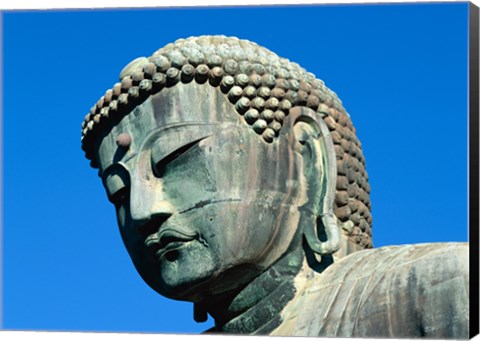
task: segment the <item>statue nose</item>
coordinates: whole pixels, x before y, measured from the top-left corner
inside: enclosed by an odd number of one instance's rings
[[[132,220],[139,224],[147,222],[157,217],[163,217],[167,218],[173,214],[174,214],[175,210],[172,204],[167,200],[163,191],[163,187],[160,181],[151,181],[138,178],[133,181],[131,187],[130,208],[130,212]]]
[[[132,205],[131,212],[132,219],[137,221],[141,221],[150,220],[157,216],[168,217],[172,215],[174,211],[172,205],[168,201],[162,200],[155,200],[152,202],[146,202],[143,200],[142,204],[138,205]]]

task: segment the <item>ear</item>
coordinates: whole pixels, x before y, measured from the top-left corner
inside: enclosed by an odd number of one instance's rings
[[[300,208],[301,216],[301,226],[306,240],[310,248],[319,255],[331,254],[340,248],[339,233],[333,211],[337,172],[336,167],[336,158],[333,143],[328,128],[319,114],[306,107],[296,107],[291,109],[289,119],[293,129],[296,152],[300,154],[302,159],[301,166],[305,181],[308,201]],[[327,241],[320,241],[319,236],[324,231]],[[320,225],[317,231],[317,220]]]

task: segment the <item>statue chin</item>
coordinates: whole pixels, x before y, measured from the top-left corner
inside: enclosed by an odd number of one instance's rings
[[[207,282],[211,282],[218,265],[208,248],[199,241],[196,240],[188,242],[169,252],[156,262],[153,266],[150,264],[142,264],[136,268],[147,283],[157,292],[169,298],[180,300],[192,301],[193,297],[198,296],[199,292],[203,292]]]
[[[163,234],[151,244],[147,243],[153,234],[145,238],[135,233],[122,232],[125,245],[138,272],[149,286],[160,294],[173,299],[184,300],[190,300],[204,286],[206,282],[210,281],[221,265],[214,248],[210,247],[213,243],[207,244],[199,231],[209,222],[208,218],[201,219],[192,212],[184,217],[175,217],[162,227]],[[192,226],[192,218],[198,225],[194,228],[186,228],[178,226]]]

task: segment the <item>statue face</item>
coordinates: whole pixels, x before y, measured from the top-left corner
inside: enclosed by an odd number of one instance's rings
[[[285,253],[295,237],[299,218],[297,207],[305,201],[303,183],[299,176],[297,155],[293,150],[291,139],[280,137],[271,144],[265,143],[243,120],[223,94],[213,87],[191,83],[177,85],[152,96],[123,119],[100,142],[97,152],[101,176],[110,200],[115,204],[121,235],[134,264],[143,279],[155,290],[168,297],[196,301],[207,295],[213,295],[235,289],[248,282],[271,265]],[[128,134],[132,140],[127,148],[118,147],[116,140],[122,134]]]

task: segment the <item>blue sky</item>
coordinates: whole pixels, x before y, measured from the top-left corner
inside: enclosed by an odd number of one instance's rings
[[[3,329],[86,331],[128,331],[196,333],[209,328],[213,321],[202,324],[194,323],[192,304],[164,299],[144,284],[135,271],[118,233],[113,206],[108,202],[96,170],[91,169],[80,148],[80,125],[89,108],[115,83],[122,68],[135,57],[151,55],[155,50],[179,38],[204,34],[222,34],[252,40],[301,65],[321,79],[339,95],[351,116],[364,150],[372,191],[375,247],[397,244],[467,240],[467,157],[468,5],[464,3],[444,4],[334,5],[246,8],[8,12],[3,13],[3,314]]]

